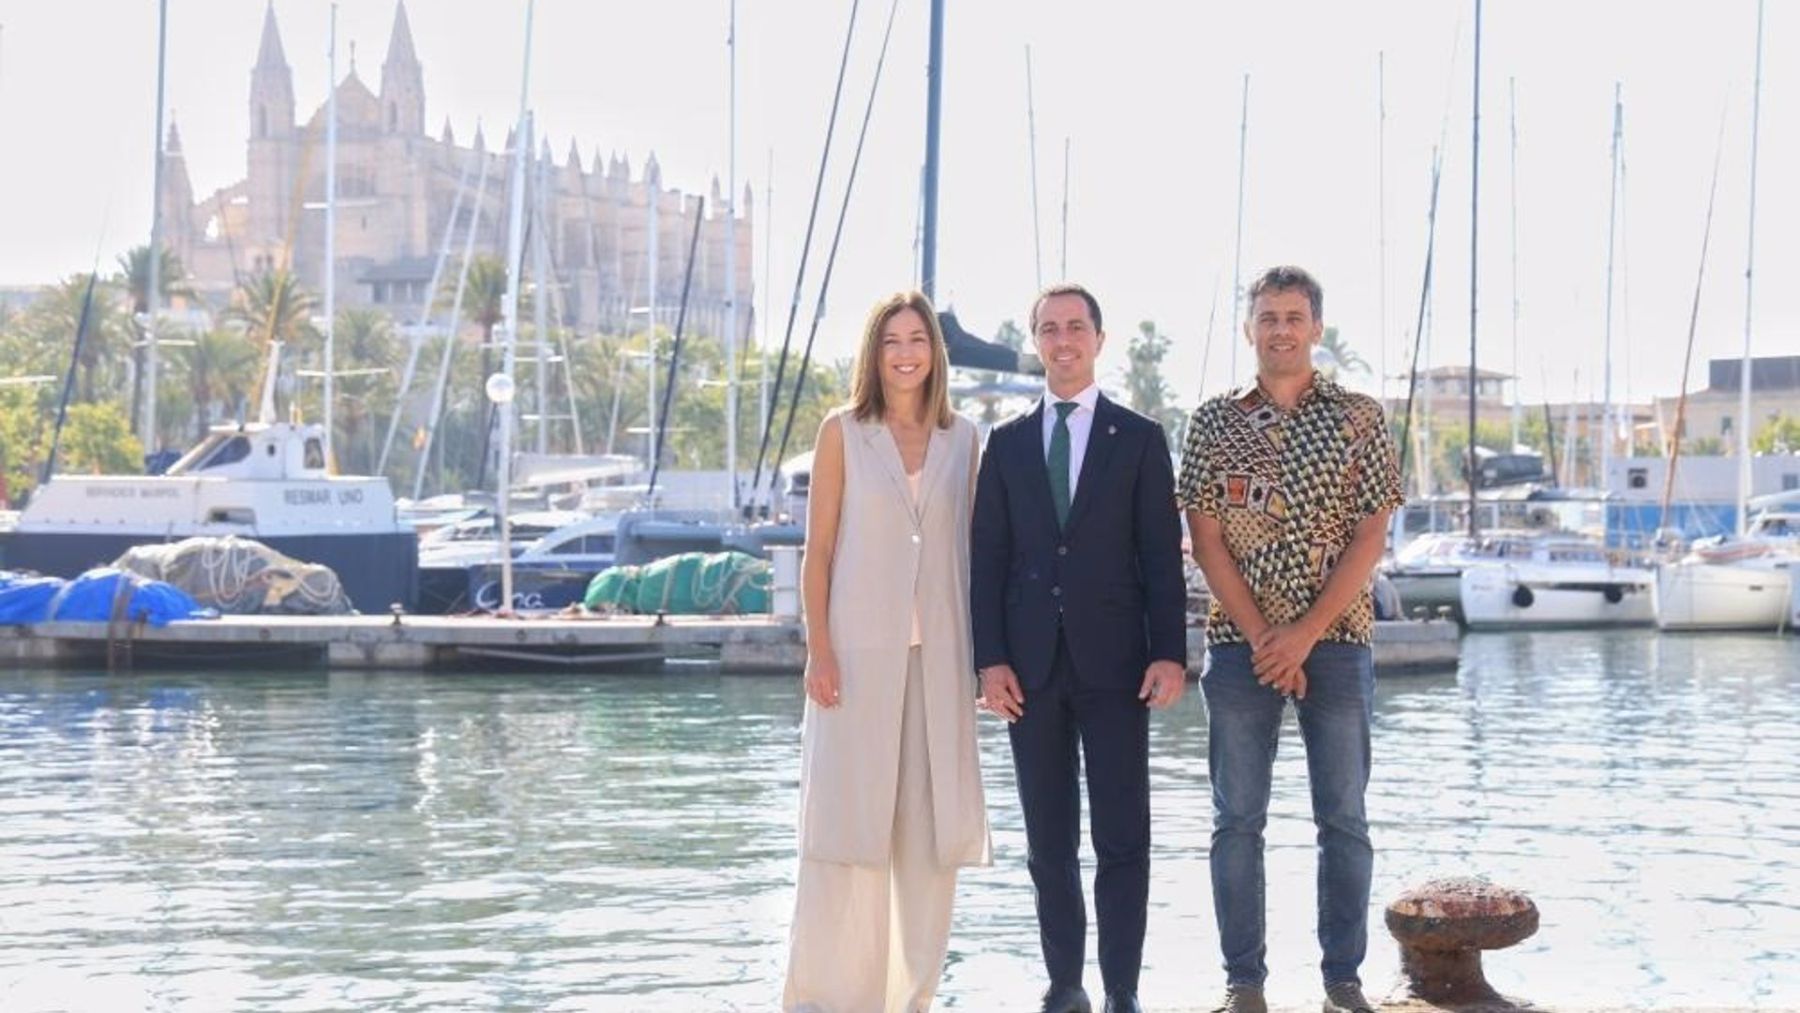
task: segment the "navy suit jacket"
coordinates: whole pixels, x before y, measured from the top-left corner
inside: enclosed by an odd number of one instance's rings
[[[996,425],[989,434],[978,472],[971,541],[971,618],[976,667],[1010,664],[1025,688],[1042,687],[1049,677],[1061,629],[1081,685],[1137,690],[1149,660],[1167,660],[1186,665],[1186,589],[1171,465],[1166,437],[1160,424],[1100,396],[1066,525],[1058,527],[1050,493],[1043,434],[1042,399],[1033,411]]]

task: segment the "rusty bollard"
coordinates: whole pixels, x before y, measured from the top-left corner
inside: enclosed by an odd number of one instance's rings
[[[1401,895],[1386,907],[1386,924],[1399,943],[1406,989],[1411,997],[1442,1005],[1492,1001],[1500,998],[1483,977],[1480,951],[1500,949],[1529,938],[1537,930],[1539,918],[1535,904],[1524,893],[1495,885],[1481,879],[1457,877],[1429,881]]]

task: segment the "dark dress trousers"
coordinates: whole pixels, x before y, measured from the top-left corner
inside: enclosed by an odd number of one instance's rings
[[[1107,993],[1135,993],[1142,950],[1149,878],[1148,709],[1136,696],[1150,660],[1185,662],[1186,591],[1168,445],[1160,424],[1099,397],[1066,524],[1057,524],[1046,464],[1042,405],[991,430],[978,473],[971,544],[972,637],[977,668],[1009,663],[1024,689],[1024,714],[1009,729],[1026,831],[1045,963],[1052,985],[1079,985],[1085,956],[1086,914],[1080,883],[1080,763],[1085,762],[1096,869],[1094,888],[1101,972]]]

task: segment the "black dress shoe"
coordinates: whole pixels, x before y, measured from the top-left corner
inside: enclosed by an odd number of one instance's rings
[[[1041,1013],[1092,1013],[1091,1001],[1085,991],[1079,986],[1051,986],[1042,997]]]
[[[1107,995],[1104,1007],[1104,1013],[1143,1013],[1142,1007],[1134,994],[1126,993]]]

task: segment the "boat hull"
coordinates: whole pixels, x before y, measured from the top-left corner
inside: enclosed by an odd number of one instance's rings
[[[1658,571],[1655,587],[1656,618],[1660,629],[1672,631],[1741,630],[1775,630],[1784,624],[1789,613],[1792,582],[1789,566],[1754,567],[1690,562],[1667,565]]]
[[[1488,565],[1467,567],[1461,577],[1460,596],[1465,625],[1472,629],[1571,628],[1649,625],[1655,621],[1652,588],[1654,579],[1647,571],[1618,569],[1587,573],[1539,573],[1527,568],[1507,565]]]
[[[257,537],[256,541],[297,560],[326,566],[334,571],[355,608],[364,613],[385,613],[393,603],[412,611],[417,603],[418,552],[416,535],[409,530],[321,535],[280,535]],[[180,536],[166,538],[141,534],[90,532],[14,531],[0,551],[0,564],[12,569],[25,569],[68,579],[91,568],[108,565],[130,548],[182,540]]]

